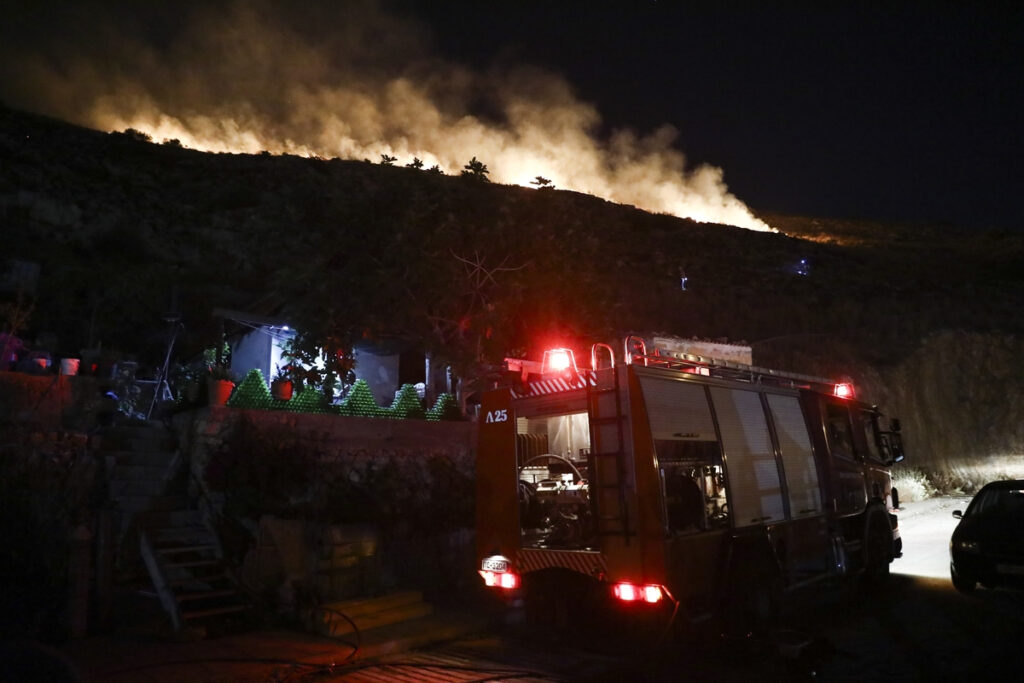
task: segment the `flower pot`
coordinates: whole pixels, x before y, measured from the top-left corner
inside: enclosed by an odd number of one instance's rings
[[[293,383],[289,380],[276,379],[271,382],[271,392],[272,396],[275,400],[286,401],[291,400],[293,393]]]
[[[235,386],[233,382],[227,380],[215,379],[209,379],[208,384],[209,406],[225,406]]]

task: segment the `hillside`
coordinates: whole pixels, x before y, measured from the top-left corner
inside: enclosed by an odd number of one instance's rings
[[[912,460],[950,469],[961,458],[1024,453],[1024,409],[1014,398],[1024,386],[1019,360],[1024,332],[1024,237],[1016,233],[972,232],[947,226],[915,226],[761,214],[779,233],[759,233],[649,213],[577,193],[516,187],[367,162],[261,155],[210,154],[146,142],[131,135],[102,133],[7,109],[0,109],[0,215],[4,256],[36,262],[43,268],[28,334],[55,333],[58,354],[100,344],[154,362],[162,350],[163,316],[174,295],[188,328],[180,353],[195,353],[214,339],[214,306],[285,315],[301,323],[328,325],[347,342],[363,337],[404,336],[465,368],[512,353],[535,353],[554,338],[583,342],[644,330],[751,343],[758,364],[858,379],[889,413],[903,416]]]

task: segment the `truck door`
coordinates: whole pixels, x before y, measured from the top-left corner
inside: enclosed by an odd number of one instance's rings
[[[826,439],[828,450],[831,455],[829,461],[833,470],[832,478],[834,497],[833,505],[836,512],[840,515],[860,513],[864,508],[867,498],[862,463],[857,460],[857,455],[850,403],[842,399],[825,397],[823,415]]]
[[[818,468],[814,456],[806,420],[797,395],[766,394],[766,398],[784,476],[789,523],[775,532],[784,538],[782,561],[786,571],[787,583],[797,583],[828,571],[828,544],[827,521],[823,504]]]
[[[854,409],[855,440],[858,453],[863,456],[865,477],[868,497],[872,500],[886,501],[889,508],[887,498],[891,490],[891,480],[886,459],[879,446],[879,439],[877,431],[877,413],[869,408],[862,407]]]

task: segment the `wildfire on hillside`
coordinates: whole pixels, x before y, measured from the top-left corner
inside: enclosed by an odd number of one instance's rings
[[[385,154],[398,165],[421,164],[457,174],[472,157],[484,162],[495,182],[529,186],[542,177],[558,188],[579,191],[651,211],[756,230],[772,229],[727,189],[721,169],[707,164],[688,169],[686,157],[673,146],[677,132],[668,125],[644,136],[622,129],[603,139],[597,133],[601,120],[595,107],[578,99],[564,78],[533,67],[499,68],[482,74],[430,55],[421,28],[405,19],[384,13],[373,3],[332,4],[331,31],[311,27],[272,9],[273,3],[237,3],[226,9],[209,7],[195,13],[180,33],[158,44],[140,39],[108,41],[102,55],[91,50],[92,43],[60,52],[68,62],[55,64],[53,55],[26,56],[19,80],[22,98],[33,108],[110,132],[133,128],[161,141],[176,140],[186,147],[213,152],[274,153],[332,158],[381,160]],[[114,59],[117,68],[103,70]]]

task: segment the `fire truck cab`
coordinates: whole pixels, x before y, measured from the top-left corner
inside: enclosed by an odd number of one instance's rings
[[[573,618],[564,601],[599,603],[610,609],[659,611],[694,624],[707,621],[748,632],[771,619],[786,590],[826,577],[852,576],[881,580],[902,551],[888,468],[903,457],[898,420],[884,426],[878,408],[855,399],[849,384],[686,354],[649,353],[643,338],[629,337],[617,364],[612,347],[598,343],[591,349],[591,369],[579,369],[570,349],[549,350],[540,371],[484,393],[481,404],[477,461],[477,568],[487,587],[525,599],[528,612],[540,621]]]

